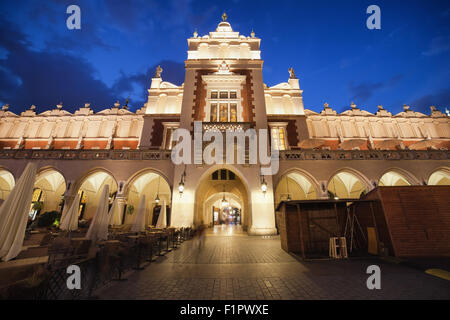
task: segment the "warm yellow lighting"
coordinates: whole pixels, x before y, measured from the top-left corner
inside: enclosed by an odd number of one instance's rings
[[[184,183],[182,182],[180,182],[178,188],[180,194],[182,194],[184,190]]]
[[[261,185],[261,189],[264,194],[267,190],[267,184],[264,180]]]

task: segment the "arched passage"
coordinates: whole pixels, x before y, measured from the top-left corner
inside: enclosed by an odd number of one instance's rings
[[[294,170],[282,176],[282,177],[279,181],[275,191],[275,207],[282,201],[288,200],[288,198],[291,200],[312,200],[317,199],[318,192],[316,182],[305,174],[300,171]]]
[[[224,193],[218,193],[214,194],[208,198],[205,202],[204,209],[204,218],[207,224],[212,224],[216,225],[225,224],[241,224],[243,206],[242,199],[234,193],[226,192]],[[223,199],[225,199],[226,203],[223,203]]]
[[[334,175],[329,181],[327,189],[330,197],[342,199],[357,199],[361,197],[361,195],[367,191],[367,184],[361,176],[356,173],[349,170],[342,170]]]
[[[428,180],[428,185],[450,185],[450,169],[444,168],[442,168],[437,170],[431,174]]]
[[[6,199],[9,195],[11,191],[14,188],[15,184],[15,180],[13,175],[7,170],[0,168],[0,200],[6,200]]]
[[[383,174],[379,181],[379,186],[407,186],[411,185],[411,184],[406,176],[397,171],[395,171],[391,170]]]
[[[235,221],[241,224],[245,231],[250,224],[250,211],[248,189],[247,185],[239,174],[232,168],[227,166],[222,168],[215,167],[207,171],[202,177],[195,193],[194,225],[198,225],[202,224],[210,226],[220,223],[226,223],[225,219],[214,220],[215,215],[219,217],[226,217],[231,218],[231,211],[239,210],[239,218]],[[224,197],[228,205],[223,205],[222,201]]]
[[[80,195],[80,205],[79,214],[80,219],[86,220],[91,219],[94,215],[98,206],[100,197],[103,189],[105,185],[109,185],[110,200],[110,204],[117,193],[117,183],[113,176],[108,172],[104,170],[100,169],[96,169],[90,173],[81,180],[80,186],[77,191]]]
[[[133,222],[139,206],[141,197],[145,194],[146,200],[146,225],[155,225],[163,202],[165,203],[168,210],[168,224],[170,221],[171,193],[170,186],[164,177],[157,172],[152,170],[145,170],[138,173],[129,181],[125,190],[127,198],[127,206],[125,218],[125,224]]]
[[[33,216],[40,212],[41,213],[52,211],[61,211],[63,204],[63,196],[66,190],[66,182],[64,176],[58,171],[54,169],[50,168],[49,169],[45,169],[38,173],[35,180],[33,196],[31,210],[33,212]],[[36,210],[34,209],[37,202],[41,203],[40,204],[40,209]]]

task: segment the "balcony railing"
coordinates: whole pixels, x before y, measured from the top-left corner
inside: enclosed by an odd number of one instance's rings
[[[252,127],[252,123],[248,122],[203,122],[203,131],[219,131],[223,132],[230,131],[244,131]]]
[[[43,150],[21,149],[4,149],[0,151],[0,161],[9,159],[50,160],[155,160],[164,160],[171,161],[171,150]],[[324,160],[450,160],[450,150],[433,150],[425,151],[407,150],[389,151],[367,150],[354,150],[350,151],[336,150],[288,150],[284,151],[280,151],[280,160],[285,161]]]

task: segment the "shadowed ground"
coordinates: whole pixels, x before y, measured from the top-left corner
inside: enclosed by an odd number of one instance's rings
[[[343,261],[299,261],[281,249],[279,237],[254,237],[248,236],[235,227],[218,227],[208,230],[203,247],[199,247],[198,238],[183,243],[180,248],[167,254],[141,271],[137,271],[128,275],[128,281],[110,283],[95,294],[102,299],[162,299],[166,300],[213,299],[234,299],[238,300],[257,299],[450,299],[450,281],[440,279],[408,267],[386,263],[375,258]],[[381,290],[368,290],[366,286],[367,275],[366,268],[373,263],[381,267]]]

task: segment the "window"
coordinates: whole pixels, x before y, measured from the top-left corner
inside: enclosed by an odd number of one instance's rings
[[[216,171],[212,173],[212,180],[235,180],[235,175],[233,172],[226,169],[219,169],[221,170],[216,170]]]
[[[218,104],[214,103],[212,105],[211,103],[210,118],[210,122],[217,122],[217,105]]]
[[[237,104],[230,104],[230,122],[237,122]]]
[[[239,99],[236,91],[211,91],[210,95],[209,120],[211,122],[238,122],[239,116]],[[208,117],[208,115],[205,116]]]
[[[271,133],[272,145],[275,150],[285,150],[287,149],[286,124],[282,123],[284,124],[269,124],[271,129]]]
[[[164,131],[163,142],[161,148],[165,150],[172,150],[176,143],[177,142],[172,140],[174,132],[179,126],[179,124],[178,123],[166,122],[168,123],[163,123],[164,127]]]
[[[220,114],[219,121],[222,122],[228,122],[228,104],[221,103],[220,106]]]

